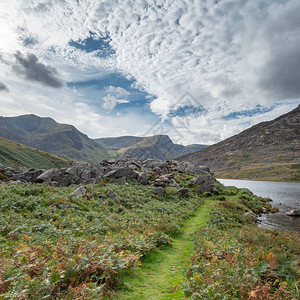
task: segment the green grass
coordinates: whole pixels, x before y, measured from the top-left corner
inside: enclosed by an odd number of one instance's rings
[[[217,178],[232,179],[241,179],[256,180],[277,181],[300,182],[300,163],[293,163],[271,164],[266,163],[264,164],[252,164],[246,165],[238,169],[228,170],[230,169],[217,169],[213,170]]]
[[[106,180],[97,185],[88,185],[88,196],[73,198],[67,195],[75,188],[57,188],[35,184],[18,186],[0,186],[0,241],[1,245],[0,258],[0,276],[2,281],[9,281],[10,285],[3,298],[10,299],[24,294],[31,299],[40,299],[44,297],[71,299],[96,299],[119,289],[122,285],[122,280],[125,274],[139,265],[140,260],[162,247],[170,245],[171,241],[181,230],[182,226],[202,202],[198,195],[192,191],[189,198],[180,197],[175,188],[168,188],[165,197],[159,198],[154,192],[154,187],[143,186],[131,184],[122,186],[110,183]],[[111,188],[119,195],[112,199],[103,197]],[[183,175],[181,181],[185,180]]]
[[[184,286],[185,298],[190,299],[237,299],[300,299],[300,236],[296,233],[265,229],[258,228],[250,222],[251,220],[244,216],[245,208],[260,212],[262,206],[268,207],[267,200],[256,196],[246,189],[241,189],[235,197],[226,197],[226,201],[222,201],[212,210],[206,226],[196,232],[195,245],[195,252],[191,260],[191,265],[186,274],[188,280]]]
[[[229,293],[226,282],[238,283],[241,278],[243,265],[247,264],[247,247],[258,244],[260,248],[251,252],[264,269],[247,269],[249,274],[256,278],[243,295],[265,286],[270,281],[264,281],[265,268],[267,254],[271,251],[279,264],[278,281],[271,286],[273,294],[282,286],[281,290],[287,295],[295,295],[296,291],[299,264],[294,255],[300,252],[296,237],[292,238],[275,238],[276,233],[265,238],[265,232],[255,227],[247,227],[252,220],[242,215],[250,209],[256,212],[271,208],[267,200],[253,195],[249,190],[223,186],[218,182],[214,182],[221,195],[208,197],[197,193],[191,174],[178,174],[174,177],[180,186],[189,188],[189,197],[181,197],[175,187],[167,187],[165,197],[157,197],[154,186],[142,186],[133,181],[126,185],[117,185],[106,179],[94,185],[87,185],[87,194],[82,197],[74,197],[68,196],[76,187],[58,188],[36,184],[30,185],[0,186],[0,299],[99,299],[105,298],[134,299],[218,299],[211,297],[201,298],[194,296],[200,293],[219,293],[230,299],[238,299],[239,285],[232,284],[233,288]],[[216,263],[215,258],[229,248],[240,254],[241,262],[236,260],[228,275],[225,261],[220,264],[221,276],[211,272],[210,264]],[[111,188],[117,195],[116,199],[104,197]],[[214,256],[207,256],[205,251],[217,251]],[[278,255],[282,251],[282,260]],[[226,244],[221,243],[225,238]]]
[[[147,299],[151,300],[160,299],[183,299],[184,295],[182,288],[182,282],[184,279],[184,268],[188,268],[190,257],[193,252],[193,233],[207,222],[209,212],[213,203],[217,201],[207,201],[195,212],[195,216],[191,217],[185,224],[181,232],[173,241],[172,245],[151,254],[142,261],[142,267],[138,269],[132,274],[133,279],[129,276],[124,279],[126,291],[118,296],[122,299]]]
[[[17,168],[22,167],[41,169],[55,168],[60,168],[68,166],[71,162],[71,160],[53,155],[15,142],[2,138],[0,138],[0,164],[9,167]]]

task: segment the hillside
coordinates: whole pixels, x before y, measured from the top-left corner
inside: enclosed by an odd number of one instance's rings
[[[71,161],[65,158],[60,157],[56,156],[50,154],[15,142],[2,138],[0,138],[0,165],[16,168],[23,167],[40,169],[59,168],[65,167],[69,165]]]
[[[191,153],[203,148],[206,145],[199,145],[197,144],[186,146],[175,144],[172,141],[167,135],[157,135],[148,137],[124,136],[109,138],[100,138],[95,140],[104,147],[114,156],[124,156],[129,155],[135,158],[142,159],[156,159],[165,160],[172,159],[179,156],[187,153]]]
[[[50,118],[44,118],[33,115],[22,115],[24,116],[12,117],[0,117],[0,136],[35,148],[56,155],[63,155],[69,158],[80,160],[100,161],[109,157],[106,149],[84,134],[79,131],[72,125],[60,124]]]
[[[179,161],[193,161],[200,165],[207,165],[215,172],[217,177],[224,178],[257,179],[291,181],[300,181],[300,105],[290,112],[271,121],[260,123],[240,133],[225,140],[194,153],[185,155],[178,158]]]
[[[148,160],[142,161],[129,158],[122,158],[113,162],[89,163],[76,162],[69,168],[47,170],[41,173],[37,169],[22,175],[18,170],[5,170],[5,181],[0,181],[0,245],[0,299],[144,299],[151,300],[174,299],[299,299],[300,238],[296,233],[258,228],[255,222],[257,215],[274,211],[268,198],[256,197],[250,190],[224,186],[213,178],[210,173],[191,164]],[[95,179],[94,184],[87,184],[87,179]],[[79,185],[69,184],[72,177]],[[247,297],[256,293],[263,297]],[[18,175],[19,183],[15,180]]]

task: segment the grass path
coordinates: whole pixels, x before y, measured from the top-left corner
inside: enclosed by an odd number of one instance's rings
[[[208,200],[195,212],[195,216],[191,217],[185,224],[181,234],[174,239],[172,246],[164,248],[146,257],[142,263],[142,267],[135,271],[134,278],[129,277],[125,278],[125,287],[127,291],[123,292],[119,295],[119,299],[145,299],[149,300],[168,299],[184,299],[184,294],[181,287],[181,283],[184,279],[184,268],[189,266],[190,258],[193,252],[193,240],[192,236],[196,229],[202,226],[206,223],[212,204],[217,202],[216,201]]]

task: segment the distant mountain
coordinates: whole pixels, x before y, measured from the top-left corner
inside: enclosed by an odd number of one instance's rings
[[[99,138],[94,140],[104,147],[108,149],[115,150],[120,150],[118,149],[129,147],[143,140],[143,137],[129,136],[119,136],[121,137],[117,137]]]
[[[192,153],[196,147],[202,147],[202,145],[193,145],[189,147],[186,147],[182,145],[174,144],[170,138],[166,135],[155,135],[157,136],[145,137],[126,136],[111,138],[105,138],[95,139],[99,143],[117,156],[121,155],[122,156],[129,155],[136,158],[141,159],[146,159],[150,158],[152,159],[169,160],[184,154],[188,153]]]
[[[260,123],[232,137],[194,153],[185,155],[178,158],[179,161],[191,161],[201,165],[208,165],[220,178],[235,178],[254,179],[277,180],[300,181],[300,105],[290,112],[271,121]]]
[[[16,168],[23,167],[39,169],[62,168],[67,166],[72,162],[66,158],[55,156],[50,154],[13,141],[8,140],[4,138],[0,138],[0,165]]]
[[[50,118],[43,118],[32,114],[15,117],[0,117],[0,137],[15,141],[55,155],[63,155],[69,158],[80,160],[100,161],[110,157],[105,148],[98,143],[79,131],[73,125],[60,124]]]
[[[199,151],[200,150],[209,146],[210,145],[196,144],[192,144],[190,145],[184,146],[189,149],[193,152]]]

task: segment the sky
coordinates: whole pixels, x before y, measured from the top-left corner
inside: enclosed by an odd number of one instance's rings
[[[87,0],[0,0],[0,116],[11,116],[34,114],[44,117],[51,117],[61,123],[71,124],[92,138],[127,135],[143,136],[157,134],[168,134],[175,142],[183,144],[212,144],[231,136],[259,122],[271,120],[295,108],[300,102],[300,0]]]

